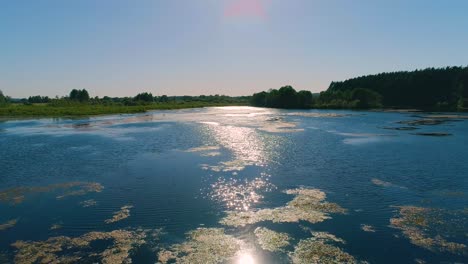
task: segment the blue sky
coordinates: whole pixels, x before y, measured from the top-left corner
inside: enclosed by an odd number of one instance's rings
[[[14,97],[25,97],[31,95],[65,96],[72,89],[88,88],[92,96],[131,96],[145,90],[154,94],[183,95],[215,94],[244,95],[289,84],[300,90],[322,91],[326,89],[331,81],[380,72],[432,67],[468,65],[468,0],[437,1],[407,0],[386,1],[374,0],[190,0],[1,0],[0,5],[0,89]]]

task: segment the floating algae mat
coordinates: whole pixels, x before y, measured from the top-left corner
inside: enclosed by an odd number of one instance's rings
[[[20,204],[25,200],[27,196],[39,193],[55,192],[57,191],[62,193],[55,198],[62,199],[71,196],[78,196],[85,195],[92,192],[100,192],[103,190],[103,186],[101,184],[93,182],[69,182],[67,183],[54,184],[46,186],[18,187],[4,190],[0,192],[0,202],[5,202],[15,204]]]
[[[144,237],[147,235],[142,231],[115,230],[108,232],[91,232],[78,237],[73,238],[64,236],[52,237],[44,241],[17,241],[11,245],[18,250],[14,259],[15,263],[25,264],[30,263],[90,263],[98,261],[102,263],[129,263],[130,259],[130,254],[133,249],[145,243]],[[90,252],[91,243],[101,241],[107,242],[108,246],[100,252]]]
[[[461,211],[451,211],[435,208],[428,208],[412,206],[401,206],[397,207],[398,211],[397,216],[389,220],[392,227],[401,230],[404,235],[415,245],[432,251],[443,252],[447,252],[455,254],[468,256],[468,249],[467,244],[450,241],[451,237],[457,237],[466,240],[466,234],[463,234],[467,224],[468,212],[466,209]]]
[[[125,205],[127,206],[122,206],[120,210],[114,213],[113,217],[110,219],[105,220],[105,223],[109,224],[117,222],[127,218],[130,217],[130,209],[134,207],[131,205]]]
[[[299,264],[309,264],[332,263],[358,263],[355,258],[338,247],[326,243],[326,242],[312,238],[313,239],[309,239],[301,240],[290,255],[292,263]]]
[[[274,231],[264,227],[259,227],[255,229],[254,233],[256,237],[258,243],[262,248],[262,249],[273,252],[283,250],[281,249],[290,245],[289,239],[290,240],[291,240],[290,236],[288,234]]]
[[[368,263],[365,261],[356,260],[353,256],[346,252],[339,246],[347,243],[343,239],[339,238],[334,235],[327,232],[315,232],[311,231],[312,237],[302,240],[295,246],[294,251],[289,253],[292,263],[302,264],[311,263],[309,264],[330,263]]]
[[[226,217],[221,219],[220,223],[229,226],[233,226],[237,227],[254,224],[260,222],[267,221],[271,221],[275,223],[286,222],[293,222],[306,221],[312,223],[318,223],[331,218],[330,213],[337,213],[342,214],[346,213],[346,210],[337,204],[324,201],[327,195],[322,191],[317,189],[310,189],[300,188],[298,189],[291,189],[284,192],[291,195],[295,195],[294,199],[283,206],[270,209],[261,209],[257,211],[228,211]]]
[[[0,223],[0,231],[9,229],[15,226],[17,222],[17,219],[13,219],[11,220],[10,220],[4,223]]]
[[[92,207],[97,205],[97,201],[94,200],[94,199],[91,199],[87,200],[80,202],[80,205],[83,207]]]
[[[173,260],[177,263],[202,263],[211,264],[222,263],[234,259],[243,246],[243,242],[230,235],[225,234],[224,228],[201,228],[191,231],[187,235],[188,241],[178,244],[173,245],[168,249],[163,250],[158,253],[159,262],[164,263],[172,263]]]
[[[201,108],[98,116],[73,119],[66,118],[6,120],[0,122],[0,263],[168,263],[288,264],[299,263],[467,263],[467,221],[468,119],[462,114],[437,114],[371,111],[275,109],[252,107],[209,107]],[[410,134],[444,132],[452,136]]]

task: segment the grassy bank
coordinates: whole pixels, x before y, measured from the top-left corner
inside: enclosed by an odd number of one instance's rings
[[[0,108],[0,117],[54,117],[77,116],[87,116],[109,114],[115,114],[138,113],[145,112],[151,110],[164,110],[179,109],[218,106],[241,105],[238,103],[221,103],[199,102],[170,102],[166,103],[157,103],[129,106],[118,104],[112,104],[108,105],[100,104],[78,104],[66,106],[57,106],[46,104],[33,104],[29,105],[23,104],[11,104],[1,107]]]

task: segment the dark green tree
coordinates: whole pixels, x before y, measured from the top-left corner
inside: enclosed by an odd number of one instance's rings
[[[81,102],[89,101],[90,97],[88,91],[85,89],[84,89],[80,91],[78,95],[78,100]]]
[[[253,94],[251,98],[251,104],[255,106],[264,107],[268,106],[266,105],[267,101],[267,97],[268,93],[264,91],[261,91],[263,92]]]
[[[152,94],[151,93],[143,92],[145,93],[140,93],[136,96],[134,98],[135,101],[148,102],[153,102],[154,100],[154,98]]]
[[[468,67],[446,67],[444,68],[429,68],[421,70],[383,73],[358,77],[339,82],[332,82],[326,92],[352,91],[358,88],[368,89],[378,93],[382,96],[382,107],[410,108],[417,108],[425,110],[456,110],[461,98],[468,98],[468,89],[463,89],[468,86]],[[324,101],[330,102],[328,99]]]
[[[89,101],[90,97],[89,94],[86,89],[81,90],[73,89],[70,93],[69,98],[71,99],[69,100],[84,102]]]
[[[361,88],[357,88],[352,91],[352,95],[351,96],[353,101],[355,101],[355,107],[364,109],[381,107],[381,95],[374,91],[367,89]]]
[[[79,90],[75,89],[74,89],[70,92],[69,97],[71,100],[78,100]]]
[[[28,98],[28,102],[32,104],[33,103],[46,103],[50,102],[50,98],[47,96],[41,96],[37,95],[39,96],[31,96]]]
[[[313,96],[311,92],[310,91],[302,90],[297,93],[298,107],[301,108],[311,108],[313,103]]]
[[[3,93],[0,89],[0,105],[5,105],[7,103],[8,99]]]
[[[278,91],[278,99],[279,107],[282,108],[297,108],[298,106],[297,93],[295,89],[293,87],[289,86],[283,86],[285,87],[281,87]]]
[[[169,99],[167,95],[163,95],[159,98],[159,102],[166,103],[170,100]]]

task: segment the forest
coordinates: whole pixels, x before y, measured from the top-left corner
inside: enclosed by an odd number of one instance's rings
[[[333,108],[356,109],[381,108],[413,108],[431,111],[466,111],[468,106],[468,67],[448,67],[444,68],[429,68],[421,70],[392,72],[373,75],[368,75],[337,82],[332,82],[327,90],[312,96],[306,91],[297,92],[290,86],[283,87],[278,90],[272,89],[267,92],[256,93],[252,96],[251,103],[256,106],[283,108]]]

